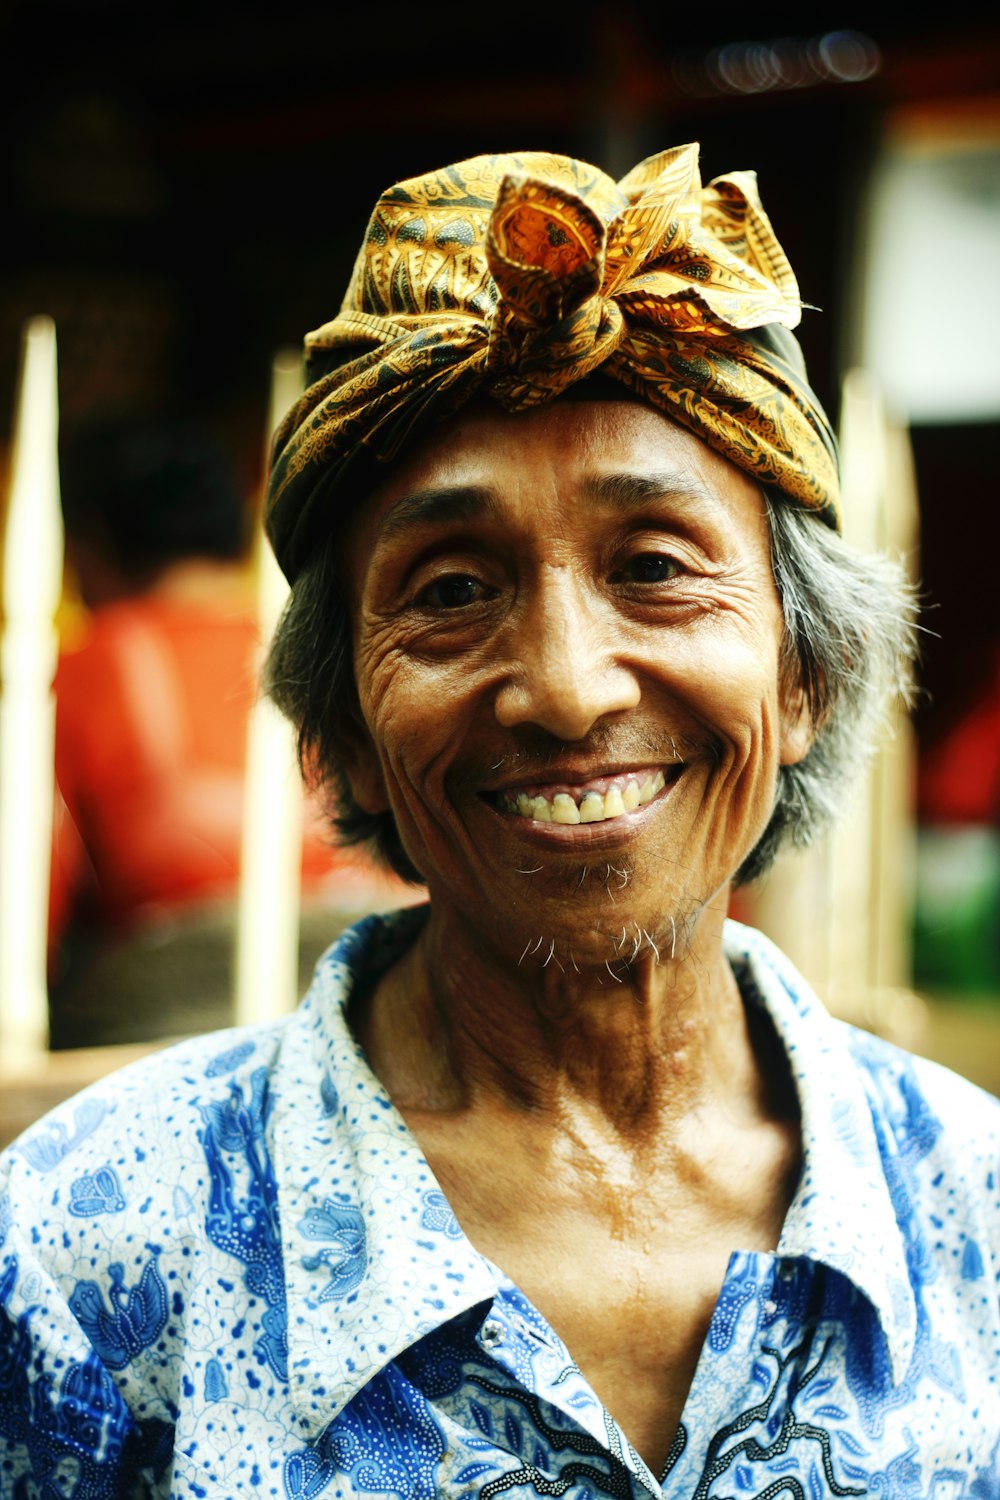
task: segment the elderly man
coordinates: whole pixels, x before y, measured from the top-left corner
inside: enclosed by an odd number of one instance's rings
[[[360,924],[325,957],[302,1009],[286,1023],[197,1040],[121,1075],[30,1131],[9,1155],[2,1284],[7,1320],[0,1393],[4,1494],[338,1497],[913,1497],[1000,1494],[999,1108],[967,1084],[833,1022],[773,946],[724,919],[730,886],[762,872],[783,840],[807,841],[835,805],[909,649],[910,608],[888,563],[854,556],[838,539],[835,449],[792,338],[799,293],[747,173],[701,187],[694,147],[655,156],[617,185],[583,163],[546,155],[476,159],[395,187],[377,204],[341,314],[309,339],[310,385],[277,439],[268,527],[294,592],[272,654],[272,690],[298,727],[304,765],[332,790],[343,836],[374,840],[398,872],[427,883],[429,906]]]

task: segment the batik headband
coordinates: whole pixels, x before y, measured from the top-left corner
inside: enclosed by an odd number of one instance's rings
[[[826,417],[808,383],[799,346],[789,329],[799,324],[801,305],[795,277],[759,201],[754,173],[734,172],[702,188],[696,145],[685,145],[648,158],[617,184],[593,166],[568,158],[540,153],[477,157],[391,188],[376,205],[339,315],[306,338],[308,387],[276,433],[266,523],[279,562],[291,580],[347,505],[378,483],[406,443],[480,394],[516,413],[546,402],[597,370],[689,429],[744,470],[838,525],[837,449]]]

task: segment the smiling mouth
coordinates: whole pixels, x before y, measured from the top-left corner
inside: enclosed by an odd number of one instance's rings
[[[657,767],[597,778],[579,785],[562,784],[513,788],[495,793],[490,799],[499,810],[526,820],[567,825],[605,822],[634,812],[651,801],[677,779],[684,767],[677,763],[665,768]]]

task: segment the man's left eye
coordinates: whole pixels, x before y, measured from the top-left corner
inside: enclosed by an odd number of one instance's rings
[[[615,574],[615,581],[624,581],[651,584],[667,581],[676,576],[681,570],[680,564],[671,556],[660,553],[642,553],[632,558]]]

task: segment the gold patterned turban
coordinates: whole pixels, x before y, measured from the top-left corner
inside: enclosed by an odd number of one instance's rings
[[[812,390],[793,334],[802,312],[797,283],[758,198],[755,173],[735,172],[702,187],[695,144],[653,155],[616,184],[600,170],[574,159],[541,153],[478,157],[397,185],[383,195],[374,211],[339,315],[306,338],[308,387],[276,434],[266,523],[278,560],[291,580],[344,507],[376,484],[406,443],[480,394],[513,412],[550,400],[597,370],[691,430],[762,483],[774,485],[836,527],[838,523],[837,456],[830,426]]]

